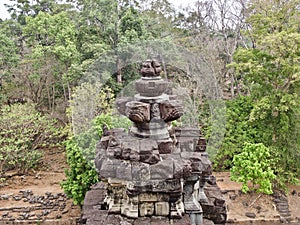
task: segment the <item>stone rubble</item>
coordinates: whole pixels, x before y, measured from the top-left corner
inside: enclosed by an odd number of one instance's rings
[[[21,190],[16,194],[4,194],[0,195],[0,201],[12,201],[28,203],[24,206],[0,207],[0,217],[1,215],[0,221],[41,221],[47,219],[57,219],[61,218],[62,214],[68,213],[68,209],[66,209],[68,199],[65,193],[52,193],[48,192],[43,195],[36,195],[30,190]],[[16,203],[12,205],[17,205]]]
[[[291,212],[289,208],[289,205],[287,196],[283,193],[278,192],[274,192],[273,194],[274,200],[273,200],[276,205],[276,208],[279,213],[280,217],[280,221],[284,223],[288,223],[291,222],[292,218],[291,217]]]

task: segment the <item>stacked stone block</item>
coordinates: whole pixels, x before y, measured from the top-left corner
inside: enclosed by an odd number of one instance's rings
[[[176,100],[176,96],[172,96],[165,94],[169,82],[162,80],[159,74],[161,70],[158,61],[147,60],[143,65],[141,71],[142,78],[136,82],[137,95],[132,98],[121,99],[117,101],[118,111],[129,118],[134,123],[128,134],[123,128],[108,130],[97,146],[95,163],[102,185],[101,196],[106,195],[100,204],[101,210],[106,209],[108,214],[117,214],[135,221],[142,217],[162,217],[168,220],[185,218],[185,214],[190,215],[190,224],[203,225],[203,214],[208,218],[220,224],[226,221],[225,203],[217,186],[213,181],[211,174],[211,163],[206,152],[205,140],[197,128],[171,128],[170,122],[179,118],[183,115],[183,109],[181,103]],[[209,190],[204,186],[210,181]],[[87,217],[85,221],[89,221]]]

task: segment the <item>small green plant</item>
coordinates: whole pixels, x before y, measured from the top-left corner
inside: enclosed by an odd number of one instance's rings
[[[233,161],[233,166],[230,171],[231,171],[231,178],[233,181],[242,182],[242,191],[245,193],[251,190],[255,190],[260,193],[272,194],[272,183],[276,178],[274,171],[271,167],[272,162],[269,148],[268,148],[261,143],[255,144],[249,143],[245,143],[243,150],[240,154],[234,156]]]
[[[3,106],[0,110],[0,174],[5,174],[5,172],[12,169],[16,169],[18,173],[22,174],[27,173],[28,170],[37,166],[43,154],[40,149],[50,145],[59,137],[59,129],[55,125],[55,121],[51,120],[46,117],[41,115],[38,111],[35,110],[35,105],[31,104],[14,104],[10,106]]]

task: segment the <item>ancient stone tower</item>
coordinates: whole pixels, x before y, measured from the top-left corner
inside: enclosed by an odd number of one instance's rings
[[[100,224],[194,224],[198,225],[207,224],[224,224],[226,220],[225,202],[216,183],[211,170],[211,163],[206,152],[206,142],[197,128],[182,127],[178,128],[171,128],[171,122],[183,116],[183,108],[181,102],[176,100],[176,96],[166,94],[169,83],[160,77],[161,68],[159,63],[155,60],[148,60],[143,63],[140,71],[142,78],[134,82],[137,93],[133,98],[118,99],[117,108],[120,113],[126,116],[134,123],[128,134],[123,128],[109,130],[101,139],[97,146],[95,164],[101,181],[88,192],[85,198],[83,209],[82,224]]]

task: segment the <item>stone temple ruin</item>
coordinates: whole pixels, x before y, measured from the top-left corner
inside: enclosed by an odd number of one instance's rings
[[[86,195],[83,208],[82,223],[90,225],[99,224],[189,224],[193,225],[212,224],[225,224],[227,215],[224,200],[212,174],[212,166],[206,151],[206,141],[201,135],[200,129],[186,127],[172,128],[170,123],[183,115],[183,108],[181,102],[177,100],[176,96],[166,94],[169,83],[160,77],[161,68],[159,63],[155,60],[148,60],[142,64],[141,72],[142,78],[134,82],[137,93],[133,98],[118,99],[117,104],[118,112],[127,117],[134,123],[128,134],[123,128],[109,130],[104,134],[97,146],[95,164],[101,181],[93,187]]]

